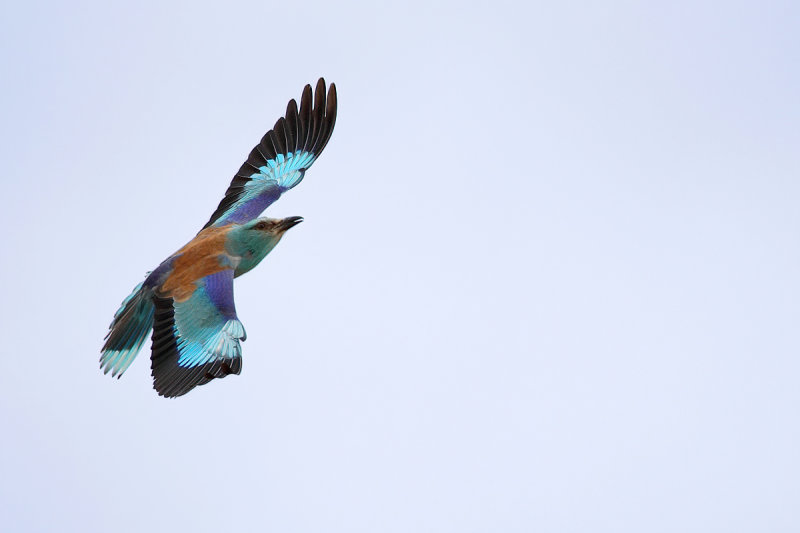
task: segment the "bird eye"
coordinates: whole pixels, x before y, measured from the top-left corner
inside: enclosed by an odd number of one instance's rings
[[[260,230],[265,230],[267,226],[266,222],[262,222],[264,221],[260,222],[255,226],[255,229]]]

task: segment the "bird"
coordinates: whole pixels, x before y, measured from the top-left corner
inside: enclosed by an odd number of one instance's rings
[[[232,374],[239,375],[242,369],[241,341],[246,340],[246,332],[236,313],[233,288],[233,280],[253,269],[273,250],[288,230],[303,221],[303,217],[293,216],[279,219],[259,216],[265,209],[302,181],[307,170],[319,156],[331,137],[337,115],[337,96],[335,84],[331,83],[326,93],[325,80],[320,77],[312,94],[311,84],[304,86],[299,107],[294,99],[289,101],[285,114],[252,150],[232,180],[224,196],[206,224],[192,240],[171,255],[145,277],[123,301],[113,318],[101,350],[100,367],[104,374],[119,378],[127,371],[152,331],[151,368],[154,389],[160,396],[170,398],[182,396],[197,387]]]

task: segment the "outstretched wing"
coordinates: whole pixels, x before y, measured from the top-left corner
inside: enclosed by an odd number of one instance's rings
[[[155,309],[151,365],[155,388],[159,395],[169,397],[181,396],[197,386],[202,385],[215,378],[222,378],[230,374],[240,374],[242,365],[240,340],[246,339],[244,328],[236,316],[233,295],[233,270],[229,269],[202,278],[194,292],[188,299],[179,302],[170,297],[154,297]]]
[[[305,172],[320,154],[330,138],[336,119],[337,101],[335,84],[331,84],[326,97],[325,79],[320,78],[315,88],[313,108],[311,86],[305,85],[299,110],[294,99],[289,102],[285,117],[279,118],[273,129],[266,133],[259,144],[255,146],[233,179],[222,201],[204,228],[232,223],[242,224],[256,218],[284,192],[296,186],[303,178]]]

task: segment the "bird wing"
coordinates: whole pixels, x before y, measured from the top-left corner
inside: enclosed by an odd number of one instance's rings
[[[240,340],[246,339],[245,330],[236,315],[233,296],[233,269],[227,269],[201,278],[191,296],[181,302],[171,297],[154,296],[155,309],[151,365],[155,388],[160,395],[168,397],[182,396],[198,385],[202,385],[215,378],[223,378],[229,374],[240,374],[242,365]]]
[[[233,179],[218,207],[204,228],[232,223],[242,224],[256,218],[284,192],[296,186],[303,178],[305,172],[320,154],[330,138],[335,123],[337,108],[336,86],[331,84],[326,96],[324,79],[320,78],[315,88],[313,108],[311,86],[307,84],[303,91],[299,111],[294,98],[289,102],[285,117],[279,118],[273,129],[265,134],[259,144],[255,146]]]

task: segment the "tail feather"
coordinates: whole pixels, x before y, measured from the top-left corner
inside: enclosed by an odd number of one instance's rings
[[[105,375],[110,371],[113,377],[121,376],[125,372],[141,349],[148,338],[153,325],[154,309],[151,290],[143,286],[142,281],[122,303],[111,322],[109,331],[106,337],[100,360],[100,366]]]

